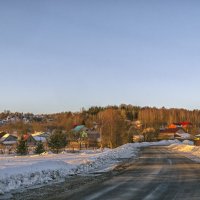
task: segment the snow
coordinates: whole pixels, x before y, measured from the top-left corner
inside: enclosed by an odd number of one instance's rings
[[[192,136],[188,133],[176,133],[176,136],[177,134],[180,138],[181,139],[190,139],[191,137]]]
[[[6,138],[10,135],[8,134],[9,133],[5,134],[2,138]]]
[[[178,152],[183,153],[183,155],[194,161],[199,163],[200,161],[200,146],[194,146],[192,141],[186,140],[181,143],[173,144],[168,147],[169,149],[169,150]]]
[[[16,144],[18,142],[16,141],[3,141],[5,142],[1,142],[5,145],[9,145]]]
[[[42,132],[36,132],[32,134],[33,137],[42,135],[44,133]]]
[[[194,145],[194,142],[189,140],[185,140],[181,143],[188,145]]]
[[[41,141],[42,142],[46,142],[46,138],[45,137],[37,136],[32,137],[38,142]]]
[[[8,136],[9,138],[9,134],[5,134],[4,136],[0,138],[0,142],[3,142]]]
[[[117,148],[113,149],[93,150],[85,150],[78,153],[68,153],[65,151],[60,154],[54,154],[50,152],[39,155],[18,156],[10,155],[0,155],[0,195],[10,191],[30,186],[44,184],[53,181],[62,181],[65,177],[69,177],[70,175],[85,174],[110,170],[112,170],[122,159],[137,158],[139,148],[154,145],[170,145],[178,142],[176,141],[161,141],[159,142],[152,142],[134,143],[126,144]]]

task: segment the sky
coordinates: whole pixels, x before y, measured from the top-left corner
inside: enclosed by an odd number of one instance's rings
[[[0,89],[1,93],[0,106],[0,111],[8,110],[12,111],[40,113],[51,113],[69,111],[79,111],[82,107],[114,105],[118,105],[122,103],[140,106],[173,107],[191,109],[200,109],[200,94],[199,90],[200,82],[200,11],[200,0],[170,0],[166,1],[158,0],[38,0],[0,0],[0,76],[1,80]]]

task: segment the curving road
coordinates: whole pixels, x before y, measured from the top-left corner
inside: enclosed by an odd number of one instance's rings
[[[200,200],[200,165],[184,157],[179,154],[168,151],[167,147],[149,147],[143,149],[140,156],[139,160],[135,163],[130,166],[122,173],[112,177],[108,180],[99,184],[83,188],[78,190],[72,194],[64,193],[56,196],[56,199],[85,200],[142,200],[140,199],[147,200],[174,200],[172,199],[181,200],[185,199],[196,200]]]

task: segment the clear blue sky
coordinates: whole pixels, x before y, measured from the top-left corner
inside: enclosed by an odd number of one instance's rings
[[[182,107],[190,109],[200,109],[200,14],[200,0],[169,0],[165,1],[159,0],[61,0],[0,0],[0,74],[1,80],[0,89],[1,93],[0,110],[8,109],[12,111],[42,113],[48,113],[66,111],[79,111],[81,107],[88,107],[94,105],[100,106],[125,103],[142,106],[173,107]]]

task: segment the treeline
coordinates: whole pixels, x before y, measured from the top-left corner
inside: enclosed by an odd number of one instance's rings
[[[69,132],[74,126],[82,124],[89,128],[95,128],[101,133],[102,141],[104,146],[115,147],[128,142],[132,142],[132,135],[135,133],[141,132],[148,128],[153,128],[158,131],[160,127],[164,127],[171,123],[175,122],[188,121],[193,124],[191,131],[191,133],[196,133],[200,126],[200,110],[191,110],[171,108],[171,109],[164,108],[146,107],[142,107],[130,105],[122,104],[119,106],[114,106],[100,107],[94,106],[88,109],[84,109],[80,112],[75,113],[69,112],[57,113],[49,115],[43,115],[43,120],[33,120],[28,123],[24,123],[23,121],[18,121],[14,123],[10,123],[0,126],[0,131],[6,131],[10,132],[17,131],[18,133],[22,133],[27,132],[31,133],[35,131],[52,131],[56,129],[63,130]],[[8,117],[8,113],[6,114],[0,114],[1,119]],[[142,125],[138,128],[135,124],[136,121],[140,121]],[[20,115],[18,112],[18,116]],[[34,115],[32,118],[34,119]]]
[[[125,115],[127,120],[133,121],[140,120],[145,127],[153,126],[154,127],[158,127],[163,126],[176,122],[188,121],[192,123],[194,125],[200,127],[200,110],[192,110],[173,108],[168,109],[164,107],[160,108],[152,107],[141,107],[130,105],[123,104],[119,106],[110,106],[102,108],[103,107],[92,107],[87,110],[86,113],[94,115],[96,115],[101,111],[108,109],[119,110],[123,111]]]
[[[155,108],[145,107],[140,109],[138,113],[138,120],[141,120],[145,127],[146,126],[151,126],[156,127],[165,126],[166,124],[170,124],[176,122],[188,121],[192,123],[194,127],[200,127],[200,110],[194,110],[192,111],[184,109],[177,109],[175,108],[167,109],[163,107],[164,108]]]

